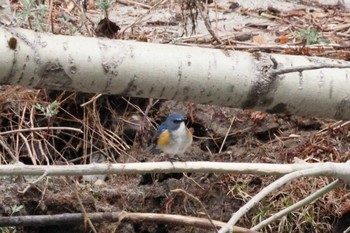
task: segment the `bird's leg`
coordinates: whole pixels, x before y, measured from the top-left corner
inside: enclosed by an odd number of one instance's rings
[[[171,157],[172,162],[176,161],[183,162],[183,159],[177,154],[176,153],[172,159]]]

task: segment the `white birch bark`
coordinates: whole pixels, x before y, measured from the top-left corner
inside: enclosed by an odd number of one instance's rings
[[[0,165],[0,176],[5,175],[34,175],[38,176],[42,175],[51,176],[56,176],[85,175],[108,174],[133,174],[156,173],[181,173],[185,172],[212,173],[249,174],[260,175],[273,175],[280,176],[301,170],[322,167],[322,168],[327,167],[324,172],[324,175],[328,175],[331,170],[335,175],[338,168],[348,167],[338,174],[346,174],[345,171],[348,170],[350,165],[346,163],[305,163],[283,164],[253,163],[240,163],[218,162],[144,162],[142,163],[115,163],[109,164],[105,163],[94,163],[86,165],[56,165],[52,166],[40,165],[25,165],[18,163],[11,165]],[[331,167],[333,165],[336,167]]]
[[[350,62],[314,57],[294,56],[262,53],[254,54],[244,52],[188,47],[96,38],[75,37],[37,33],[29,30],[0,27],[0,84],[21,85],[36,88],[41,88],[121,95],[137,97],[147,97],[163,99],[171,99],[199,103],[260,110],[272,113],[283,113],[310,116],[319,116],[340,119],[350,119],[349,97],[350,91]],[[11,38],[17,42],[16,47],[11,49],[8,42]]]

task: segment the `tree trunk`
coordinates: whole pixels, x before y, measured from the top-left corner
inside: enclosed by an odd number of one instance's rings
[[[262,110],[272,113],[282,113],[309,116],[319,116],[340,119],[350,119],[349,97],[350,91],[350,63],[326,58],[243,52],[178,46],[96,38],[76,37],[45,34],[27,30],[4,27],[0,27],[0,84],[18,85],[39,88],[122,95],[126,96],[167,99],[250,109]]]

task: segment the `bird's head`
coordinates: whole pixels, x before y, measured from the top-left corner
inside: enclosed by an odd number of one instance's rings
[[[183,123],[186,119],[187,118],[183,115],[179,113],[173,113],[169,115],[166,120],[168,130],[176,130],[180,127],[181,123]]]

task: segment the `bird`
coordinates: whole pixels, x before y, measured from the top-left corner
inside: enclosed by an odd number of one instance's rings
[[[186,117],[179,113],[171,113],[166,119],[159,127],[156,134],[157,140],[156,149],[158,149],[169,155],[180,155],[184,153],[192,143],[193,139],[191,131],[186,127],[185,123]]]

